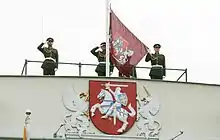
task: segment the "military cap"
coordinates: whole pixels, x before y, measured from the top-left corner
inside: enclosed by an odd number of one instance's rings
[[[152,47],[157,48],[161,48],[161,45],[160,44],[156,44]]]
[[[106,42],[103,42],[99,45],[103,46],[106,45]]]
[[[46,41],[54,42],[54,39],[50,37],[49,38],[48,37]]]

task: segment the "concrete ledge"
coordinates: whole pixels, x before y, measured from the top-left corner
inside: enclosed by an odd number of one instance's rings
[[[65,136],[67,140],[76,139],[88,139],[101,140],[105,139],[106,140],[147,140],[144,136],[137,136],[121,135],[113,135],[97,134],[83,134],[82,133],[81,138],[78,133],[69,133],[65,135]],[[159,138],[149,138],[148,140],[159,140]]]
[[[174,81],[162,80],[146,79],[136,78],[132,78],[116,77],[106,77],[90,76],[47,76],[31,75],[26,75],[28,76],[22,75],[0,75],[0,79],[1,77],[6,78],[6,77],[10,78],[14,78],[18,77],[23,78],[80,78],[84,79],[88,78],[93,79],[123,79],[130,80],[134,81],[135,80],[140,81],[144,81],[161,82],[176,83],[189,84],[201,85],[214,86],[220,86],[220,84],[212,84],[204,83],[190,82]]]

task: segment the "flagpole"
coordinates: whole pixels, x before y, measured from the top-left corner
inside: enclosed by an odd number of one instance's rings
[[[110,23],[110,0],[106,0],[106,77],[110,77],[110,72],[109,68],[110,62],[110,54],[109,56],[110,52],[110,41],[109,43],[110,35],[109,29],[110,25],[109,27]]]

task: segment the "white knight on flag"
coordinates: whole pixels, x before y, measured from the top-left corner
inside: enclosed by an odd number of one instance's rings
[[[124,76],[128,77],[132,76],[132,71],[133,69],[141,60],[148,52],[146,48],[147,48],[128,28],[124,25],[112,10],[110,10],[110,56],[112,61],[115,65],[121,74],[126,75]]]

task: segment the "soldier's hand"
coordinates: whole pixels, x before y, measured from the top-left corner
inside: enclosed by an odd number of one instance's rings
[[[99,45],[99,50],[102,51],[101,45],[100,47]]]
[[[150,49],[148,47],[147,49],[148,53],[152,54]]]
[[[58,69],[59,68],[55,68],[54,71],[56,72]]]

